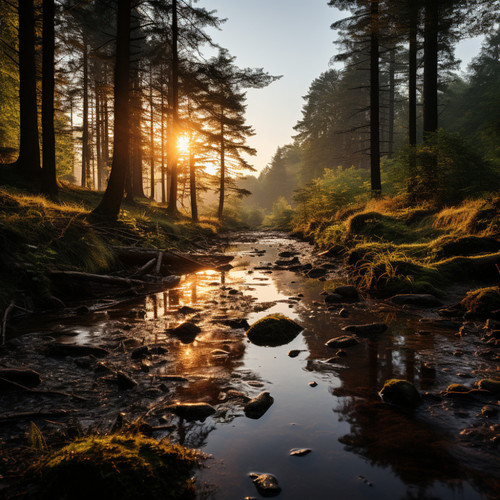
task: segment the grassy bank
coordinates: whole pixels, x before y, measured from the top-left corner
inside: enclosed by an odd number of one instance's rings
[[[459,205],[438,209],[430,205],[410,206],[404,197],[395,197],[375,200],[350,206],[333,214],[296,212],[292,224],[294,231],[324,249],[332,249],[345,257],[352,280],[362,288],[383,295],[398,293],[422,292],[440,295],[451,284],[464,281],[473,282],[496,281],[500,276],[500,198],[486,198],[465,201]]]
[[[141,246],[155,248],[165,248],[188,249],[198,245],[215,234],[220,227],[215,220],[205,220],[196,224],[184,217],[171,218],[166,215],[165,207],[148,200],[140,200],[131,205],[124,201],[119,221],[113,224],[94,223],[87,216],[100,200],[101,194],[71,186],[63,186],[57,203],[9,186],[8,190],[0,187],[0,277],[0,312],[13,300],[31,309],[34,305],[43,307],[50,304],[51,298],[47,269],[75,270],[89,272],[112,272],[120,269],[112,246]]]

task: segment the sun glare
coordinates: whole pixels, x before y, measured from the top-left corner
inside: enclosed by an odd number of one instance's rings
[[[188,136],[186,135],[182,135],[178,137],[177,141],[177,145],[178,151],[182,154],[186,154],[189,152],[190,148],[190,140]]]

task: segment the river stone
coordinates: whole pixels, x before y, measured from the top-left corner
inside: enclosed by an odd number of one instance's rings
[[[471,390],[470,387],[465,386],[465,385],[454,383],[455,384],[451,384],[447,387],[446,392],[458,392],[465,393],[470,391]]]
[[[267,411],[273,403],[274,400],[268,391],[264,391],[255,398],[251,400],[245,405],[244,409],[245,415],[249,418],[254,419],[258,419],[262,417]]]
[[[294,358],[298,356],[301,352],[301,350],[291,350],[288,352],[288,356],[291,358]]]
[[[134,359],[142,359],[146,357],[150,354],[150,351],[148,346],[142,346],[133,350],[131,354],[131,358]]]
[[[299,254],[297,253],[299,252],[291,251],[282,251],[284,252],[280,252],[278,255],[283,258],[288,258],[293,257]]]
[[[308,455],[313,450],[304,448],[304,449],[295,448],[291,450],[290,451],[290,456],[293,456],[300,457]]]
[[[274,263],[278,266],[285,267],[291,266],[296,264],[300,264],[298,257],[295,257],[289,260],[281,259],[282,260],[278,260]]]
[[[46,346],[46,355],[54,357],[63,357],[68,356],[72,357],[93,356],[100,358],[107,356],[110,353],[105,349],[98,347],[83,345],[75,344],[71,344],[51,343]]]
[[[405,380],[391,379],[386,381],[383,387],[379,393],[379,396],[386,402],[405,409],[414,409],[421,403],[421,396],[413,384]]]
[[[384,333],[388,328],[386,324],[382,323],[372,323],[374,324],[356,325],[349,325],[341,329],[344,331],[352,333],[363,336],[367,336],[371,335]]]
[[[430,308],[443,306],[442,302],[431,294],[402,294],[394,296],[390,299],[395,305],[407,305],[417,307]]]
[[[128,390],[133,389],[137,386],[137,382],[132,378],[123,372],[119,370],[116,374],[116,382],[120,390]]]
[[[489,405],[487,405],[482,408],[481,413],[482,416],[487,418],[496,416],[499,412],[499,408],[495,406]]]
[[[249,340],[254,344],[261,346],[270,346],[274,347],[284,345],[290,342],[302,331],[302,327],[292,320],[281,314],[273,314],[265,317],[252,324],[246,333]]]
[[[325,296],[324,300],[326,304],[340,304],[344,302],[345,302],[345,298],[339,294],[329,294]]]
[[[359,295],[358,291],[355,286],[349,285],[343,285],[345,286],[340,286],[335,288],[333,292],[335,294],[337,294],[351,301],[355,301],[359,300]]]
[[[192,322],[186,322],[168,331],[184,343],[190,343],[194,341],[197,335],[201,332],[201,328]]]
[[[263,474],[251,473],[249,476],[252,478],[253,482],[256,487],[259,494],[264,497],[274,497],[280,494],[281,490],[276,477],[271,474]]]
[[[500,381],[491,379],[481,379],[477,384],[477,385],[480,390],[484,390],[494,394],[496,395],[500,395]]]
[[[41,378],[39,373],[33,370],[29,369],[0,369],[0,378],[5,379],[9,381],[17,383],[27,387],[33,387],[38,386],[41,382]]]
[[[308,278],[310,278],[314,279],[319,278],[327,274],[327,270],[322,268],[313,268],[306,274]]]
[[[359,339],[354,335],[344,335],[346,336],[341,336],[331,339],[324,344],[328,347],[335,348],[339,348],[350,347],[359,344]]]
[[[204,421],[208,417],[214,414],[216,411],[214,407],[207,403],[199,402],[201,403],[179,403],[172,405],[166,406],[164,409],[173,413],[177,416],[182,418],[186,420],[195,421]]]

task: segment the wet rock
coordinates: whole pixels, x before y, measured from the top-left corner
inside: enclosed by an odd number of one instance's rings
[[[72,357],[93,356],[100,358],[107,356],[110,353],[105,349],[98,347],[75,344],[71,344],[51,343],[45,347],[45,354],[52,357],[63,357],[67,356]]]
[[[87,370],[91,368],[94,362],[93,358],[89,356],[85,356],[85,357],[76,358],[75,361],[75,365],[79,367],[80,368]]]
[[[336,356],[340,357],[344,357],[347,356],[347,352],[341,349],[337,351]]]
[[[339,348],[350,347],[359,344],[359,339],[354,335],[344,335],[331,339],[324,344],[328,347],[335,348]]]
[[[349,285],[343,285],[345,286],[340,286],[335,288],[333,292],[335,294],[337,294],[341,296],[350,301],[355,301],[359,300],[359,293],[355,286]]]
[[[113,370],[107,365],[106,364],[102,362],[98,362],[95,366],[94,371],[95,373],[100,374],[107,374],[112,373]]]
[[[242,404],[247,404],[251,399],[246,395],[242,392],[236,390],[230,389],[225,394],[226,398],[225,399]]]
[[[488,318],[492,316],[492,312],[500,308],[500,287],[496,286],[497,287],[490,287],[469,291],[460,303],[460,307],[466,312],[465,317],[468,319],[481,318]]]
[[[262,417],[267,411],[273,403],[274,400],[268,391],[264,391],[255,398],[250,401],[245,405],[244,409],[245,415],[249,418],[254,419],[258,419]]]
[[[190,343],[194,341],[197,335],[201,332],[201,328],[192,322],[185,322],[175,328],[169,330],[169,332],[180,340],[184,343]]]
[[[326,304],[340,304],[344,302],[345,302],[345,298],[342,296],[338,294],[327,294],[329,295],[325,296],[324,300]]]
[[[214,349],[216,350],[212,350],[210,354],[215,357],[225,357],[230,356],[231,353],[222,349]]]
[[[451,384],[447,387],[446,392],[461,392],[463,393],[468,392],[471,390],[470,387],[464,386],[465,385],[454,383],[456,384]]]
[[[84,315],[90,313],[90,311],[89,307],[85,306],[81,306],[77,308],[76,307],[75,314],[80,315]]]
[[[253,343],[260,346],[278,346],[288,344],[302,331],[302,327],[292,320],[281,314],[275,314],[263,318],[254,323],[246,332],[249,340]]]
[[[305,456],[312,452],[312,450],[310,449],[302,448],[304,449],[297,448],[295,448],[290,450],[290,456],[301,457]]]
[[[302,351],[300,350],[291,350],[288,352],[288,356],[291,358],[294,358],[298,356]]]
[[[186,420],[193,421],[203,421],[207,418],[215,413],[216,411],[214,407],[207,403],[199,402],[201,403],[179,403],[165,407],[165,411],[166,410]]]
[[[226,264],[222,266],[219,266],[216,270],[219,272],[225,272],[229,271],[234,268],[233,267],[231,264]]]
[[[299,258],[295,257],[289,260],[284,259],[278,260],[274,263],[278,266],[284,267],[288,267],[293,265],[300,264]]]
[[[387,381],[386,381],[383,387],[379,393],[380,397],[386,402],[405,409],[414,409],[421,403],[421,396],[413,384],[406,380],[392,379]]]
[[[314,381],[312,382],[310,382],[309,385],[310,387],[314,387],[313,388],[318,386],[318,383]]]
[[[334,356],[332,357],[327,359],[323,362],[330,364],[335,364],[340,362],[341,360],[342,359],[338,356]]]
[[[432,295],[428,294],[402,294],[394,296],[390,299],[395,305],[407,305],[415,307],[431,308],[436,307],[440,307],[443,305],[441,301]]]
[[[271,474],[262,474],[252,473],[248,476],[250,476],[260,495],[264,497],[274,497],[280,495],[281,489],[275,476]]]
[[[234,329],[246,329],[250,326],[247,320],[243,318],[244,319],[240,319],[234,318],[236,319],[228,319],[217,322]]]
[[[183,307],[179,308],[177,312],[182,315],[186,315],[193,314],[200,311],[198,310],[200,309],[196,309],[189,306],[181,306]]]
[[[150,353],[149,347],[147,346],[142,346],[133,350],[131,354],[131,358],[134,359],[142,359],[147,357]]]
[[[292,251],[284,251],[280,253],[279,252],[279,257],[286,258],[294,257],[294,256],[298,255],[298,252]]]
[[[426,362],[421,365],[420,370],[421,376],[424,378],[435,378],[436,374],[436,367],[430,363]]]
[[[34,387],[38,386],[41,382],[41,378],[39,373],[33,370],[29,369],[0,369],[0,379],[5,379],[11,382],[16,382],[14,383],[20,384],[26,387]],[[0,391],[2,388],[2,381],[0,381]]]
[[[500,395],[500,382],[499,380],[489,379],[481,379],[477,384],[478,389],[490,392],[491,393],[496,395]]]
[[[346,318],[349,317],[350,314],[348,310],[344,308],[343,308],[338,311],[338,315],[342,318]]]
[[[486,405],[482,408],[481,412],[481,416],[488,418],[497,416],[499,412],[499,410],[498,406]]]
[[[388,328],[386,324],[382,323],[371,323],[373,324],[357,325],[349,325],[341,329],[344,331],[353,333],[357,335],[366,336],[384,333]]]
[[[314,279],[319,278],[327,274],[327,270],[322,268],[313,268],[306,274],[308,278],[310,278]]]
[[[129,390],[133,389],[137,386],[137,382],[132,378],[122,371],[118,371],[116,374],[116,382],[120,390]]]
[[[499,331],[500,329],[500,321],[495,320],[491,319],[488,319],[485,324],[485,329],[490,330]]]
[[[160,355],[164,354],[168,352],[168,350],[164,345],[160,344],[152,344],[148,346],[150,354]]]

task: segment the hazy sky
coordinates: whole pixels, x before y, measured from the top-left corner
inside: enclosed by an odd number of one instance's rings
[[[327,6],[327,0],[199,0],[198,6],[217,11],[218,17],[227,19],[220,32],[213,33],[213,40],[228,49],[240,67],[262,67],[272,75],[283,75],[282,79],[261,90],[249,90],[248,95],[247,122],[255,128],[256,134],[249,142],[258,152],[257,156],[250,161],[259,171],[269,163],[277,147],[289,143],[294,132],[293,127],[301,117],[304,96],[313,80],[328,69],[330,59],[335,53],[333,42],[336,33],[329,28],[332,23],[347,14]],[[465,63],[479,51],[480,41],[474,40],[460,45],[458,53]]]

